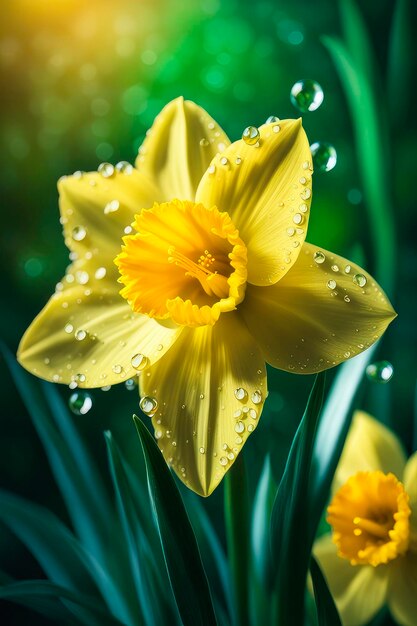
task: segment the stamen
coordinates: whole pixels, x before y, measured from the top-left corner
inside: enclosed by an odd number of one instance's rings
[[[204,255],[201,255],[196,263],[192,261],[173,246],[168,249],[168,262],[176,265],[186,270],[186,276],[198,279],[206,294],[210,296],[214,296],[219,298],[223,298],[227,297],[229,288],[227,278],[215,271],[214,272],[207,268],[215,262],[215,258],[206,249]]]

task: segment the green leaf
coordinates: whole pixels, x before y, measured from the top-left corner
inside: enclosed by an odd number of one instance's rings
[[[369,38],[364,20],[356,4],[353,0],[340,0],[339,4],[340,8],[342,26],[347,49],[352,57],[356,66],[361,68],[362,73],[373,87],[377,79],[377,68]]]
[[[332,37],[323,37],[322,41],[329,52],[339,76],[349,107],[354,128],[357,157],[361,174],[366,206],[369,216],[369,221],[372,226],[370,230],[375,254],[375,275],[390,296],[393,292],[395,284],[395,270],[397,257],[394,216],[392,207],[389,168],[389,153],[387,135],[387,124],[385,118],[383,101],[377,95],[363,67],[372,64],[364,59],[363,64],[354,59],[345,44]]]
[[[304,600],[306,580],[312,544],[316,529],[312,527],[309,514],[311,503],[308,481],[315,435],[323,399],[325,373],[317,376],[303,416],[293,441],[280,485],[278,489],[272,513],[271,528],[271,539],[273,559],[278,565],[276,573],[276,581],[277,623],[295,626],[304,626]]]
[[[411,13],[409,0],[397,0],[394,12],[389,43],[388,56],[387,86],[386,91],[388,98],[391,125],[397,129],[399,124],[405,124],[407,119],[408,107],[411,101],[411,94],[410,89],[414,82],[414,77],[412,74],[412,62],[415,55],[412,32],[413,19]]]
[[[312,578],[318,618],[318,626],[342,626],[342,624],[335,604],[321,570],[317,562],[314,557],[311,557],[310,566],[310,570]]]
[[[277,485],[272,473],[270,457],[268,456],[265,460],[263,468],[254,499],[252,517],[251,538],[252,550],[254,567],[261,583],[266,586],[271,577],[270,572],[271,566],[270,533],[271,517],[274,501],[277,491]]]
[[[147,626],[158,626],[158,624],[167,623],[164,616],[160,611],[161,606],[160,599],[154,596],[154,587],[149,584],[149,579],[144,566],[146,564],[143,545],[148,543],[138,518],[120,452],[110,432],[105,432],[108,455],[108,459],[120,517],[128,551],[130,562],[131,575],[134,582],[139,603],[143,616],[143,620]],[[174,623],[171,615],[170,623]]]
[[[69,612],[76,616],[80,623],[90,626],[123,626],[123,623],[114,618],[93,599],[83,593],[71,591],[65,588],[48,581],[38,580],[31,580],[11,584],[0,587],[0,599],[6,599],[18,603],[25,604],[42,599],[48,598],[52,600],[50,607],[55,613],[57,609],[56,599],[64,600],[63,613],[62,617],[66,617]],[[45,607],[49,606],[44,604]]]
[[[184,626],[214,626],[216,622],[207,579],[204,571],[195,537],[180,495],[173,478],[153,438],[143,423],[138,417],[134,415],[134,420],[142,447],[146,463],[149,493],[159,533],[167,569],[171,585]]]
[[[249,512],[247,479],[243,455],[240,454],[225,478],[224,501],[224,506],[228,555],[233,585],[236,618],[238,626],[249,626],[250,615],[249,610],[249,532]]]
[[[330,489],[333,478],[350,425],[359,387],[364,375],[365,368],[372,358],[378,345],[374,344],[371,348],[345,363],[339,369],[325,403],[318,428],[313,450],[312,465],[309,481],[309,488],[311,507],[310,515],[314,526],[318,523],[329,496]]]

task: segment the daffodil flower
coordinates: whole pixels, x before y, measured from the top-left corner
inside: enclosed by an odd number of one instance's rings
[[[274,121],[247,132],[242,140],[231,143],[217,123],[197,104],[178,98],[166,106],[156,119],[139,152],[135,168],[124,162],[117,165],[102,164],[97,173],[77,173],[59,181],[61,219],[72,262],[49,302],[24,335],[17,355],[22,365],[43,379],[90,388],[116,384],[139,373],[142,411],[151,416],[159,446],[179,477],[192,489],[203,495],[210,495],[236,458],[247,438],[256,428],[267,394],[266,363],[286,371],[308,374],[329,368],[361,352],[379,338],[395,314],[386,296],[370,275],[351,262],[305,242],[311,199],[312,154],[300,120]]]
[[[363,626],[386,604],[398,623],[403,626],[415,626],[417,614],[417,452],[407,461],[402,447],[396,436],[384,426],[366,413],[356,412],[334,479],[332,500],[328,508],[328,520],[333,530],[332,536],[324,535],[315,544],[314,551],[325,576],[338,608],[344,626]]]

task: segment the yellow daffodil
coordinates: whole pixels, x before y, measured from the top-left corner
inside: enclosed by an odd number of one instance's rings
[[[97,173],[78,173],[59,181],[61,219],[72,262],[50,301],[29,328],[21,342],[18,358],[27,369],[47,380],[88,387],[109,386],[140,373],[141,409],[152,418],[156,437],[166,459],[189,487],[203,495],[210,494],[231,466],[249,435],[256,427],[267,393],[265,362],[285,370],[307,374],[329,368],[369,347],[383,332],[395,314],[384,293],[368,273],[344,259],[305,242],[311,198],[311,152],[300,120],[276,121],[248,131],[242,139],[232,144],[217,123],[197,104],[178,98],[167,105],[156,119],[139,152],[135,168],[124,162],[117,165],[102,164]]]
[[[386,603],[398,623],[403,626],[415,626],[417,622],[417,452],[407,461],[402,447],[396,436],[384,426],[365,413],[356,412],[334,479],[332,500],[328,508],[328,520],[333,530],[332,537],[326,534],[316,542],[314,550],[337,605],[344,626],[360,626],[366,624]]]

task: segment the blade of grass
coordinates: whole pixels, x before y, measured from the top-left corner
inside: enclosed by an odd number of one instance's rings
[[[327,585],[326,581],[318,564],[314,557],[311,557],[310,568],[313,584],[315,600],[317,609],[318,626],[342,626],[342,624],[336,607]]]
[[[110,432],[106,431],[105,436],[108,454],[108,460],[115,492],[117,504],[129,555],[131,573],[135,586],[138,599],[143,615],[144,623],[148,626],[156,626],[164,622],[163,617],[159,611],[160,604],[154,601],[152,590],[143,567],[144,561],[140,544],[146,540],[135,509],[124,469],[120,452]]]
[[[182,500],[173,478],[153,438],[139,417],[133,416],[146,462],[149,493],[158,528],[166,565],[172,588],[184,626],[211,626],[216,625],[216,621],[208,584],[201,560],[196,540]]]
[[[405,123],[407,119],[408,106],[411,101],[410,88],[414,81],[412,73],[412,62],[415,52],[413,47],[412,28],[413,22],[410,9],[410,4],[409,0],[397,0],[394,11],[390,36],[388,54],[387,83],[386,93],[388,97],[390,119],[392,126]]]
[[[254,567],[258,577],[263,586],[267,586],[271,578],[270,574],[271,566],[270,537],[270,527],[272,510],[277,490],[277,485],[273,477],[272,473],[270,457],[268,456],[265,460],[261,476],[258,484],[253,505],[252,517],[251,538]]]
[[[372,238],[375,256],[375,276],[391,297],[394,291],[396,258],[397,258],[395,228],[391,199],[390,178],[388,174],[388,152],[387,143],[384,139],[386,125],[383,120],[382,105],[378,100],[367,77],[355,62],[345,45],[340,41],[331,37],[323,37],[322,41],[329,52],[339,76],[349,106],[354,129],[357,154],[367,208],[369,215],[369,231]]]
[[[247,490],[247,480],[243,454],[239,455],[230,471],[225,475],[224,506],[228,558],[232,575],[235,604],[235,626],[249,626],[249,547],[248,539],[249,535],[249,510]]]
[[[57,598],[65,600],[65,606],[69,612],[76,616],[79,621],[87,626],[123,626],[123,623],[113,617],[103,609],[101,605],[88,596],[79,592],[74,592],[48,581],[40,580],[31,580],[27,581],[19,582],[0,587],[0,599],[5,599],[19,603],[25,603],[25,601],[35,601],[40,598],[50,598],[53,600]],[[54,603],[51,609],[56,609],[56,604]]]
[[[323,399],[325,374],[318,374],[308,400],[306,408],[292,444],[282,479],[277,492],[272,513],[271,526],[271,545],[274,564],[278,562],[275,573],[276,591],[275,623],[296,626],[304,626],[304,601],[306,580],[312,544],[309,511],[311,501],[308,489],[308,479],[315,435]]]

